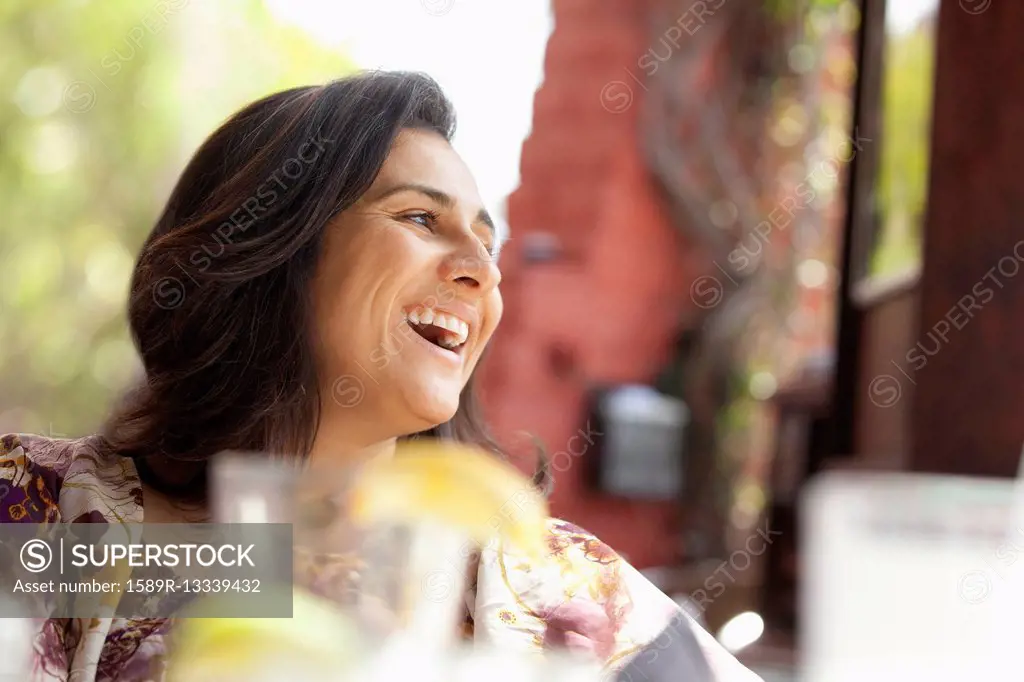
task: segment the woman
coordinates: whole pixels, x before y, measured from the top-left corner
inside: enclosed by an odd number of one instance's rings
[[[432,79],[416,74],[370,73],[316,87],[295,88],[255,102],[231,118],[202,145],[184,172],[140,254],[131,284],[128,318],[145,370],[145,382],[118,407],[100,435],[71,442],[7,435],[0,446],[0,474],[8,483],[0,512],[7,521],[186,522],[203,513],[208,459],[223,449],[297,453],[316,463],[359,451],[387,457],[399,439],[422,433],[496,449],[477,416],[471,376],[503,312],[496,257],[501,243],[468,169],[449,144],[455,124],[451,106]],[[671,601],[593,536],[567,523],[552,521],[550,544],[563,570],[546,578],[567,597],[559,603],[537,603],[536,573],[504,566],[500,555],[486,550],[478,562],[475,607],[469,610],[467,636],[518,650],[560,645],[585,650],[617,669],[680,613]],[[35,680],[160,680],[167,622],[158,620],[95,619],[46,622],[36,640]],[[723,680],[753,677],[703,632],[697,632]]]

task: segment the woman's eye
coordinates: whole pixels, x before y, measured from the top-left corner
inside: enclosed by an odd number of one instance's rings
[[[407,220],[414,222],[433,231],[438,215],[431,212],[415,212],[417,213],[405,214],[403,217]]]

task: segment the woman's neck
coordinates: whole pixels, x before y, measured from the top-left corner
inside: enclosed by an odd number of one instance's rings
[[[326,466],[342,466],[362,462],[380,457],[389,457],[394,454],[397,438],[380,439],[361,432],[357,424],[350,423],[349,420],[322,419],[309,454],[308,464],[315,467]]]

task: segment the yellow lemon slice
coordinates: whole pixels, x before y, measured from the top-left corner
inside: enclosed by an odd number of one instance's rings
[[[357,477],[350,499],[350,512],[356,522],[369,524],[385,522],[410,523],[433,521],[463,531],[480,544],[486,544],[496,537],[532,558],[542,559],[548,552],[545,541],[548,507],[546,501],[529,479],[513,466],[476,447],[433,440],[418,440],[400,444],[394,457],[374,460],[364,466]]]
[[[293,618],[194,618],[196,611],[207,611],[216,606],[216,598],[204,600],[201,607],[191,613],[187,612],[172,633],[172,655],[166,678],[168,682],[224,682],[228,680],[285,679],[272,676],[271,672],[279,669],[294,679],[315,679],[351,668],[362,653],[363,645],[355,628],[342,612],[330,604],[296,588],[293,593]],[[300,670],[308,675],[296,674]]]

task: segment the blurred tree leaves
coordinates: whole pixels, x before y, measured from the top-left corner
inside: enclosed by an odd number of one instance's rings
[[[869,275],[890,275],[920,263],[921,231],[926,201],[934,76],[936,18],[934,12],[911,31],[897,33],[890,30],[885,45],[884,63],[885,67],[882,86],[882,128],[881,153],[875,197],[879,218],[880,228],[869,265]]]
[[[347,58],[314,44],[296,29],[278,25],[258,0],[4,0],[0,5],[0,35],[4,47],[0,63],[0,87],[8,96],[0,107],[0,258],[4,275],[0,291],[0,433],[14,430],[73,436],[90,433],[102,419],[111,401],[140,371],[124,322],[125,299],[134,257],[190,153],[218,123],[247,102],[275,90],[341,77],[355,68]]]
[[[814,10],[838,10],[845,0],[763,0],[765,9],[778,20],[785,20],[803,16]]]

